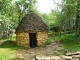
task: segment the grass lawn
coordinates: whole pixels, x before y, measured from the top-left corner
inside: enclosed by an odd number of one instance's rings
[[[19,49],[25,49],[25,47],[22,47],[14,45],[8,44],[3,44],[5,45],[0,45],[0,60],[23,60],[23,59],[18,57],[18,56],[15,55],[17,54],[13,54]],[[26,50],[27,50],[27,49],[26,48]]]
[[[9,48],[5,49],[7,48],[0,48],[0,60],[10,60],[10,53],[12,53],[12,52]]]
[[[63,34],[61,37],[58,35],[54,36],[53,34],[53,36],[49,36],[48,41],[47,39],[46,45],[51,43],[51,42],[55,41],[59,42],[63,44],[65,49],[66,49],[70,52],[73,52],[80,51],[80,37],[78,41],[74,33],[70,34],[67,34],[65,38]]]
[[[0,60],[24,60],[22,58],[20,58],[18,56],[16,56],[16,54],[14,54],[18,49],[25,49],[25,47],[20,47],[20,46],[17,46],[11,43],[8,43],[7,42],[0,45]],[[0,43],[4,41],[5,42],[5,41],[8,41],[8,39],[0,40]],[[14,39],[14,38],[9,38],[9,41],[10,39]],[[27,50],[27,49],[26,49]],[[15,56],[14,55],[15,55]]]
[[[15,46],[3,45],[5,46],[0,46],[0,60],[13,60],[15,58],[17,57],[13,57],[12,53],[13,53],[18,49],[20,48],[16,46],[14,47]],[[12,58],[13,58],[13,59],[12,59]]]

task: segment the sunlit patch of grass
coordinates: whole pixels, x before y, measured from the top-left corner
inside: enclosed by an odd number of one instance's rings
[[[17,46],[14,42],[13,40],[8,40],[4,39],[6,40],[0,40],[0,43],[3,43],[1,44],[0,45],[0,60],[24,60],[21,58],[13,57],[12,59],[11,55],[12,57],[12,53],[16,53],[14,52],[18,50],[18,49],[22,49],[27,50],[27,48],[22,46]]]
[[[19,50],[17,49],[22,49],[27,50],[27,48],[19,46],[7,44],[3,45],[0,45],[0,60],[22,60],[24,59],[13,57],[13,59],[12,59],[11,55],[12,57],[12,53],[15,53],[15,51]],[[16,55],[17,54],[15,54],[15,55]]]
[[[12,51],[8,48],[0,48],[0,60],[10,60],[10,54],[14,51]]]

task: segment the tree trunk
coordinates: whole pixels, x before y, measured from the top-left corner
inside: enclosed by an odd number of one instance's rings
[[[59,30],[60,36],[61,38],[62,26],[62,20],[61,22]]]
[[[76,20],[76,36],[79,37],[80,33],[80,4],[78,2],[77,9]]]
[[[64,35],[66,38],[66,22],[64,25]]]

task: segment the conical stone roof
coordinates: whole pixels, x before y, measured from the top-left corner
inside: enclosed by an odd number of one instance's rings
[[[29,32],[33,31],[36,32],[47,31],[47,27],[45,23],[42,21],[41,17],[40,17],[36,14],[34,12],[30,12],[24,16],[20,22],[17,28],[16,27],[16,32]]]

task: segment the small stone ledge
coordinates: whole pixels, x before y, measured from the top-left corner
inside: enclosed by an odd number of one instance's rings
[[[58,56],[36,56],[36,59],[39,60],[59,60],[62,59]]]
[[[76,52],[72,53],[66,53],[67,56],[78,55],[80,55],[80,52]]]
[[[36,60],[80,60],[80,52],[76,52],[72,53],[66,53],[65,55],[57,56],[36,56]]]
[[[67,56],[63,55],[60,57],[66,60],[71,60],[73,58],[71,56]]]

